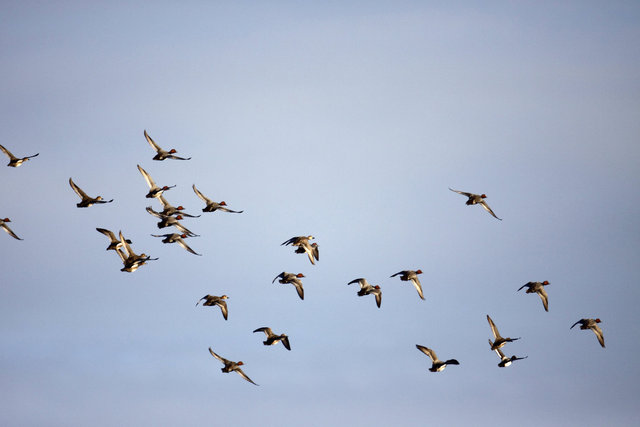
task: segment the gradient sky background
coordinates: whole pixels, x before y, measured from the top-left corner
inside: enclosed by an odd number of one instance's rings
[[[0,142],[17,155],[41,154],[18,169],[0,167],[1,212],[24,242],[0,233],[3,272],[0,289],[0,425],[395,425],[638,425],[640,388],[638,309],[640,143],[640,4],[636,2],[441,2],[282,2],[138,2],[4,2],[0,16]],[[190,185],[244,214],[209,213],[183,223],[201,236],[187,241],[202,258],[148,236],[159,231],[144,207],[160,205],[143,197],[148,189],[135,164],[144,167],[160,185],[178,185],[165,196],[195,214],[203,207]],[[161,257],[132,274],[120,272],[122,264],[95,227],[122,230],[137,251]],[[523,337],[505,348],[507,355],[530,356],[503,370],[488,347],[490,313],[503,335]],[[316,266],[279,243],[295,235],[315,235],[322,255]],[[222,365],[208,354],[208,346],[227,359],[245,361],[245,371],[260,387],[220,371]],[[68,185],[69,176],[88,193],[116,199],[112,204],[76,209],[78,199]],[[428,372],[430,361],[414,347],[419,343],[461,363],[436,374]],[[289,334],[293,351],[261,345],[265,335],[251,332],[262,325]],[[538,296],[515,292],[524,282],[549,280],[550,311],[545,314]],[[305,273],[305,300],[300,302],[293,287],[270,282],[282,270]],[[383,287],[382,309],[347,283],[360,276]],[[193,160],[156,162],[143,136],[144,128],[163,147]],[[400,270],[421,268],[426,301],[421,301],[411,285],[388,277]],[[601,317],[607,348],[602,350],[592,332],[568,328],[582,317]],[[446,187],[486,194],[499,222]],[[193,307],[204,294],[230,295],[227,323],[216,308]]]

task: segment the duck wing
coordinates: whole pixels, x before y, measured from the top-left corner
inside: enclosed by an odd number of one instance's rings
[[[83,199],[86,199],[90,198],[86,193],[73,182],[72,178],[69,178],[69,183],[71,187],[77,195]]]
[[[267,338],[273,335],[272,329],[268,327],[261,327],[259,328],[258,328],[253,331],[254,333],[259,332],[264,332],[267,337]]]
[[[257,386],[259,385],[257,384],[253,381],[245,374],[241,368],[236,368],[235,371],[246,380],[251,383]]]
[[[12,161],[17,159],[9,150],[4,147],[5,146],[0,145],[0,150],[6,154],[9,158]]]
[[[433,363],[434,363],[439,360],[436,355],[434,351],[424,346],[416,344],[416,348],[423,353],[429,357]]]
[[[3,223],[2,227],[9,235],[18,240],[24,240],[20,238],[10,229],[10,228],[8,225],[4,224]]]
[[[532,286],[532,282],[529,282],[520,287],[517,291],[519,291],[526,287],[529,288]]]
[[[360,285],[361,289],[368,287],[370,287],[370,285],[365,278],[357,278],[348,283],[348,285],[355,283],[357,283]]]
[[[497,340],[502,338],[495,324],[492,320],[489,315],[487,315],[487,319],[489,323],[491,330],[494,336],[494,339]]]
[[[495,215],[495,214],[485,201],[484,200],[480,202],[480,205],[495,218],[499,220],[503,220]]]
[[[580,319],[580,320],[574,323],[570,328],[571,329],[576,326],[576,325],[581,324],[583,323],[585,319]]]
[[[289,239],[282,243],[281,242],[281,246],[284,245],[289,245],[297,243],[297,241],[301,238],[297,236]]]
[[[500,348],[499,348],[494,349],[494,350],[501,359],[504,359],[505,357],[504,353],[502,352]],[[492,348],[493,348],[494,344],[489,338],[488,341],[491,349]]]
[[[157,188],[157,187],[154,181],[146,171],[139,165],[137,165],[137,167],[147,183],[150,189],[152,189]]]
[[[381,299],[382,293],[380,289],[376,289],[378,290],[373,291],[375,298],[377,307],[380,308],[381,306]]]
[[[603,348],[605,348],[605,344],[602,330],[601,329],[598,325],[595,325],[591,327],[591,328],[597,337],[598,340],[600,344]]]
[[[449,188],[449,190],[465,196],[468,197],[475,196],[475,194],[466,192],[464,192],[452,189],[453,188]]]
[[[220,308],[223,316],[225,320],[228,320],[228,310],[226,301],[222,300],[218,300],[217,304]]]
[[[202,200],[206,203],[209,204],[213,203],[212,200],[203,195],[196,187],[194,183],[192,186],[192,187],[196,195]]]
[[[132,250],[128,242],[127,243],[127,239],[125,239],[121,231],[119,231],[120,242],[122,243],[128,255],[128,257],[136,256],[136,255]]]
[[[288,336],[285,335],[283,339],[281,340],[284,346],[287,350],[291,351],[290,343],[289,340]]]
[[[109,238],[111,242],[111,243],[119,241],[113,232],[107,229],[101,228],[96,228],[97,231],[103,234]]]
[[[146,130],[144,130],[144,135],[147,141],[153,149],[157,152],[159,152],[161,149],[148,134]]]
[[[418,277],[416,276],[417,277],[413,277],[411,280],[419,295],[422,300],[425,300],[422,289],[421,284]]]
[[[121,249],[117,248],[116,247],[116,252],[119,256],[124,264],[126,265],[127,258],[128,258]]]
[[[540,297],[542,301],[545,311],[549,312],[548,311],[548,295],[543,287],[540,287],[540,289],[538,289],[537,293]]]
[[[179,245],[189,252],[195,255],[201,256],[202,255],[197,253],[187,245],[181,237],[176,240]]]
[[[295,287],[299,297],[300,297],[301,300],[304,300],[304,291],[302,283],[300,280],[296,279],[296,280],[292,282]]]
[[[209,351],[212,356],[217,359],[221,362],[226,366],[228,364],[232,362],[222,357],[217,354],[209,347]]]
[[[233,213],[243,213],[243,211],[237,211],[229,209],[223,206],[219,206],[218,209],[219,209],[226,212]]]

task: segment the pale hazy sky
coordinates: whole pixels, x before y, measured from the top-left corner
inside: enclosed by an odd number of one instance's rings
[[[636,2],[432,2],[51,2],[4,2],[0,19],[0,143],[18,155],[41,154],[18,169],[0,167],[0,215],[24,241],[0,233],[3,275],[0,286],[0,425],[559,425],[639,425],[638,301],[640,146],[640,5]],[[190,185],[244,214],[207,213],[183,223],[201,236],[187,241],[202,258],[149,236],[160,231],[144,208],[158,202],[143,198],[148,189],[136,166],[140,163],[160,185],[178,185],[165,196],[195,214],[203,207]],[[95,227],[122,230],[137,251],[161,258],[131,274],[120,272],[121,262]],[[504,348],[506,354],[529,357],[503,370],[487,345],[489,313],[505,336],[523,337]],[[322,255],[316,267],[280,243],[295,235],[314,234]],[[77,210],[68,177],[89,193],[115,199],[111,204]],[[223,374],[207,347],[228,359],[245,361],[245,372],[261,386],[255,387],[234,373]],[[265,335],[251,332],[262,325],[289,334],[293,351],[261,345]],[[193,160],[156,162],[142,134],[145,128],[159,144]],[[270,283],[282,270],[305,273],[305,301],[299,300],[292,286]],[[436,374],[414,344],[432,347],[441,358],[457,358],[461,363]],[[601,317],[607,348],[602,350],[592,332],[568,328],[582,317]],[[401,270],[421,268],[426,301],[421,301],[411,285],[388,277]],[[347,283],[360,276],[383,288],[382,309]],[[526,282],[549,280],[549,313],[544,312],[539,297],[515,291]],[[446,187],[486,194],[499,222]],[[225,322],[217,308],[193,306],[204,294],[229,295],[229,320]]]

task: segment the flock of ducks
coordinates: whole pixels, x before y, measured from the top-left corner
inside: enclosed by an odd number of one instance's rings
[[[150,206],[146,208],[147,212],[160,220],[157,224],[158,229],[173,227],[179,232],[150,235],[162,239],[163,244],[176,243],[190,253],[198,256],[202,256],[188,246],[184,239],[199,236],[182,225],[179,221],[185,218],[196,218],[202,215],[185,214],[183,206],[174,207],[166,199],[163,194],[176,186],[158,186],[146,170],[137,165],[139,171],[149,187],[146,198],[155,199],[162,205],[162,211],[156,211]],[[123,264],[121,271],[132,273],[149,261],[158,260],[143,253],[137,255],[131,248],[132,241],[126,238],[120,230],[117,236],[114,232],[104,228],[95,228],[109,239],[109,244],[106,249],[115,251]],[[502,350],[505,345],[521,338],[502,337],[491,317],[486,315],[493,338],[488,340],[491,351],[495,351],[500,359],[498,367],[508,367],[515,361],[525,359],[529,356],[520,357],[516,356],[506,357]],[[314,235],[292,237],[280,245],[295,247],[294,253],[306,255],[313,266],[319,259],[319,245],[313,241]],[[81,200],[75,205],[79,208],[87,208],[95,205],[111,203],[114,199],[104,200],[102,196],[90,197],[69,177],[69,185]],[[304,289],[301,279],[306,276],[301,273],[291,273],[283,271],[274,278],[272,283],[289,284],[293,285],[300,299],[304,301]],[[347,283],[360,285],[357,296],[374,295],[377,307],[380,308],[382,303],[382,288],[378,285],[372,285],[364,278],[357,278]],[[441,372],[449,365],[460,365],[456,359],[440,360],[433,349],[416,344],[418,350],[428,356],[432,363],[430,372]],[[201,212],[214,212],[218,210],[231,213],[243,213],[228,208],[225,201],[215,202],[198,190],[194,184],[192,188],[197,197],[206,204]],[[422,269],[401,271],[389,276],[393,278],[399,276],[401,281],[411,282],[421,299],[425,300],[424,293],[418,275],[422,274]],[[192,158],[177,157],[175,148],[167,151],[158,146],[145,129],[144,134],[146,140],[156,153],[152,160],[162,161],[167,159],[180,160],[188,160]],[[254,385],[258,385],[242,371],[243,361],[234,362],[219,356],[209,347],[210,354],[225,366],[221,369],[223,373],[235,372]],[[545,311],[549,310],[548,295],[544,288],[550,284],[547,280],[540,282],[529,282],[520,287],[518,291],[527,288],[526,293],[535,293],[540,297]],[[281,342],[287,350],[291,350],[289,338],[286,334],[275,334],[270,327],[259,327],[253,333],[264,332],[266,337],[263,345],[275,345]],[[204,295],[195,305],[216,306],[220,308],[224,320],[228,319],[227,296]],[[464,192],[449,188],[451,191],[467,197],[466,205],[480,205],[494,218],[501,220],[486,203],[487,195]],[[605,347],[603,333],[599,326],[600,319],[584,318],[571,325],[570,330],[579,324],[581,330],[593,330],[601,346]],[[8,167],[19,167],[25,162],[39,155],[39,153],[21,158],[15,156],[1,144],[0,149],[9,159]],[[0,225],[9,235],[18,240],[23,240],[14,233],[7,223],[12,221],[8,218],[0,218]]]

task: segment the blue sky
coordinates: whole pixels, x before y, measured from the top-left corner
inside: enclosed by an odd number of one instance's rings
[[[232,2],[144,3],[18,2],[4,5],[0,20],[1,143],[17,155],[41,154],[18,169],[1,167],[1,213],[24,242],[0,234],[3,274],[0,290],[0,423],[4,425],[425,425],[636,425],[640,422],[637,313],[639,244],[640,84],[640,7],[634,2],[491,3],[405,2]],[[187,242],[202,258],[149,236],[159,231],[144,208],[159,203],[143,198],[148,189],[135,165],[140,164],[161,185],[176,185],[165,197],[195,214],[203,207],[190,185],[244,214],[206,213],[183,224],[201,236]],[[131,274],[120,272],[121,263],[95,227],[122,230],[137,251],[161,258]],[[521,336],[504,351],[529,358],[503,370],[487,345],[489,313],[505,336]],[[316,267],[280,243],[295,235],[314,234],[322,256]],[[112,204],[77,210],[68,177],[89,193],[115,199]],[[235,374],[222,374],[208,347],[226,358],[243,361],[257,388]],[[251,332],[262,325],[289,334],[293,351],[261,345],[264,335]],[[582,317],[601,317],[607,348],[601,349],[592,333],[568,328]],[[282,270],[305,274],[305,301],[300,301],[292,287],[270,282]],[[143,136],[144,128],[163,147],[193,160],[156,162]],[[462,363],[435,374],[415,343],[433,348],[441,358],[456,358]],[[411,285],[388,277],[402,269],[421,269],[426,301],[421,301]],[[383,288],[382,309],[347,283],[360,276]],[[538,296],[515,292],[524,282],[548,280],[549,312],[545,314]],[[499,222],[446,187],[486,194]],[[216,308],[193,306],[204,294],[230,295],[227,323]]]

